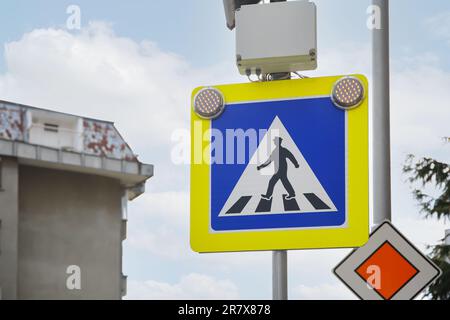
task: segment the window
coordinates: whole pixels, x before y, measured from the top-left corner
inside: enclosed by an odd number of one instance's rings
[[[47,123],[44,123],[44,131],[58,133],[59,129],[59,125]]]

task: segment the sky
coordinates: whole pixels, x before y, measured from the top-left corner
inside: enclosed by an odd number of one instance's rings
[[[171,154],[176,141],[173,132],[189,129],[190,93],[196,86],[248,81],[238,74],[234,61],[234,34],[226,28],[221,0],[159,1],[95,1],[7,0],[0,3],[0,44],[0,99],[96,118],[113,121],[143,163],[155,164],[155,176],[147,184],[147,192],[129,204],[128,238],[124,243],[124,273],[128,275],[128,299],[271,299],[271,252],[212,254],[202,255],[192,252],[189,246],[189,166],[172,164]],[[442,143],[442,137],[449,135],[450,101],[450,2],[445,0],[419,1],[391,0],[391,65],[392,191],[393,223],[421,249],[442,239],[450,224],[440,221],[424,219],[412,197],[411,190],[401,169],[407,155],[430,156],[442,161],[449,161],[449,146]],[[315,0],[318,11],[318,70],[304,73],[310,76],[361,73],[371,76],[371,62],[370,32],[366,27],[368,0]],[[289,251],[289,294],[291,299],[355,299],[354,295],[332,275],[332,269],[350,250]],[[68,30],[66,24],[68,17],[66,10],[69,5],[78,5],[81,10],[81,30]]]

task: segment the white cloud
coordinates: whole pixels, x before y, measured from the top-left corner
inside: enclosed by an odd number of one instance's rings
[[[401,232],[409,239],[414,239],[414,243],[416,247],[424,252],[428,252],[428,246],[438,244],[445,236],[444,228],[444,224],[442,221],[440,222],[433,219],[417,219],[417,217],[411,216],[408,217],[408,215],[403,213],[403,218],[395,219],[394,223],[402,226]],[[450,224],[445,224],[449,229]]]
[[[406,69],[394,72],[392,79],[392,102],[391,106],[392,114],[392,125],[394,152],[399,151],[424,154],[434,153],[446,150],[443,147],[441,138],[450,134],[448,123],[450,112],[446,102],[450,100],[450,93],[448,89],[450,86],[450,74],[437,67],[430,66],[421,63],[413,65]]]
[[[172,260],[179,260],[185,257],[189,254],[188,238],[181,237],[173,227],[164,225],[160,226],[156,224],[154,228],[145,228],[151,224],[147,223],[145,225],[138,228],[130,227],[128,233],[127,245],[128,245],[134,248],[142,250],[142,254],[150,254],[161,257],[168,258]]]
[[[357,297],[347,288],[342,284],[320,284],[322,285],[311,286],[299,285],[292,290],[292,299],[299,300],[353,300]]]
[[[171,135],[174,130],[181,128],[189,128],[190,95],[193,88],[200,84],[210,82],[224,72],[221,65],[205,70],[193,69],[183,58],[172,53],[161,50],[156,44],[150,41],[137,42],[115,35],[111,26],[105,23],[93,22],[79,33],[73,34],[63,29],[37,29],[25,34],[20,40],[5,44],[6,73],[0,76],[0,95],[3,99],[85,116],[115,121],[119,129],[126,134],[126,139],[148,161],[152,161],[156,155],[169,162],[170,158]]]
[[[166,192],[149,192],[144,194],[131,203],[131,211],[137,213],[131,213],[133,221],[139,224],[146,221],[151,217],[153,221],[156,221],[160,224],[168,224],[181,229],[187,229],[189,226],[189,193],[186,191],[180,191],[178,192],[172,191]]]
[[[143,282],[133,281],[129,281],[128,288],[129,293],[125,299],[142,300],[165,300],[169,299],[178,300],[204,300],[227,299],[239,299],[239,293],[238,288],[231,280],[219,280],[209,276],[193,273],[186,276],[182,277],[179,283],[173,284],[151,280]]]
[[[115,36],[112,30],[107,24],[93,23],[77,36],[60,29],[39,29],[24,35],[21,40],[6,44],[5,56],[8,73],[5,78],[9,81],[2,81],[1,91],[4,98],[18,100],[38,106],[48,106],[64,111],[70,111],[93,117],[120,120],[120,126],[126,129],[129,136],[133,139],[160,135],[160,139],[150,139],[146,142],[155,145],[165,142],[163,137],[169,136],[170,130],[173,126],[183,126],[187,113],[172,107],[185,104],[190,85],[183,78],[189,71],[188,65],[180,57],[161,51],[153,43],[146,41],[139,43]],[[128,117],[122,117],[125,112]]]
[[[95,23],[75,35],[59,29],[39,29],[24,35],[20,40],[6,44],[6,72],[0,76],[0,98],[86,116],[115,121],[118,128],[142,160],[156,165],[155,176],[147,185],[147,194],[130,203],[128,239],[125,248],[135,249],[141,255],[147,256],[163,269],[169,264],[179,263],[187,273],[194,272],[174,284],[151,281],[143,282],[129,281],[129,297],[165,298],[224,297],[234,298],[238,296],[237,286],[231,282],[197,274],[223,275],[242,286],[252,286],[248,279],[266,279],[270,282],[270,252],[255,253],[200,255],[193,253],[189,247],[189,168],[170,163],[171,135],[174,129],[189,128],[189,104],[191,89],[200,84],[224,83],[239,79],[232,63],[203,70],[193,68],[181,57],[162,50],[150,41],[137,42],[117,36],[107,24]],[[401,61],[394,61],[392,80],[392,126],[394,223],[420,245],[435,242],[443,233],[444,226],[439,223],[423,222],[400,173],[401,164],[406,154],[430,155],[448,161],[448,149],[441,144],[440,136],[449,135],[448,122],[450,111],[443,102],[450,101],[450,74],[440,69],[439,60],[433,53],[415,54]],[[347,289],[339,284],[330,271],[347,252],[331,250],[318,252],[294,252],[289,255],[290,266],[289,273],[294,298],[347,298]],[[368,44],[348,44],[339,48],[322,50],[319,57],[320,70],[308,73],[313,76],[359,72],[370,75],[370,48]],[[251,298],[260,293],[250,289],[245,297]],[[152,278],[146,270],[145,278]]]
[[[190,254],[189,245],[189,193],[184,191],[176,192],[149,192],[141,196],[129,205],[130,221],[126,245],[154,255],[175,260],[186,258]]]
[[[319,53],[318,60],[318,70],[311,72],[311,77],[336,75],[355,74],[363,74],[370,78],[371,66],[370,62],[371,54],[371,48],[370,43],[355,43],[349,42],[333,48],[325,48]]]
[[[450,11],[445,11],[425,20],[425,24],[428,29],[429,30],[436,36],[447,41],[450,45]]]

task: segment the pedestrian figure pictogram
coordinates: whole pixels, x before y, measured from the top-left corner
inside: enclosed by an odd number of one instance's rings
[[[268,166],[273,162],[275,167],[275,172],[269,182],[268,188],[266,194],[262,195],[262,199],[271,200],[275,186],[280,180],[281,182],[288,193],[285,197],[285,200],[290,200],[295,198],[296,194],[288,178],[288,164],[287,160],[289,160],[294,164],[295,168],[299,168],[299,165],[296,159],[293,155],[289,150],[282,146],[283,139],[279,137],[274,138],[275,148],[268,160],[257,168],[258,171]]]

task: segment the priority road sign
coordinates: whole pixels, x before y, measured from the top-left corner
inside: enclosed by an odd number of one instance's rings
[[[196,99],[206,87],[197,88],[192,95],[191,140],[191,247],[198,252],[216,252],[356,247],[363,245],[368,240],[368,86],[365,76],[358,75],[351,77],[360,83],[364,93],[360,103],[353,109],[340,108],[336,106],[334,98],[342,98],[348,84],[344,81],[336,92],[336,83],[346,77],[341,76],[214,86],[215,94],[206,94],[201,97],[202,106],[194,106]],[[214,109],[211,104],[224,100],[225,107],[214,120],[205,119],[204,114]],[[201,117],[193,110],[202,110]],[[333,98],[333,89],[337,95]]]
[[[415,297],[427,286],[437,279],[443,273],[432,261],[425,256],[410,242],[389,222],[383,222],[372,234],[366,245],[353,251],[334,269],[334,273],[360,298],[366,300],[409,300]]]

